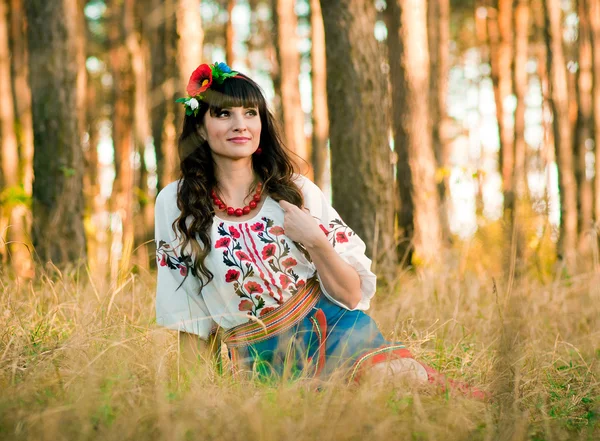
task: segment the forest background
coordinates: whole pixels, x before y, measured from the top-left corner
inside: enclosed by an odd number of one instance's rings
[[[2,314],[0,318],[0,434],[27,440],[45,432],[55,438],[139,436],[188,438],[191,434],[236,439],[221,413],[232,406],[245,432],[259,438],[309,439],[317,428],[340,440],[393,435],[431,440],[449,432],[472,439],[591,439],[598,434],[600,335],[599,244],[600,214],[600,78],[600,0],[0,0],[0,273]],[[442,370],[480,384],[497,398],[492,404],[389,390],[350,391],[334,386],[319,396],[307,396],[299,384],[277,389],[236,385],[195,364],[185,365],[178,338],[153,325],[154,199],[162,187],[178,178],[177,137],[184,109],[173,101],[183,95],[190,73],[202,62],[222,61],[256,79],[264,89],[301,170],[322,188],[346,222],[364,239],[380,283],[373,314],[389,337],[406,341],[412,351]],[[207,393],[222,397],[200,416],[184,410]],[[325,409],[338,415],[334,421],[319,415]],[[263,411],[259,417],[249,410],[254,405]],[[348,408],[365,416],[353,419]],[[74,432],[58,430],[65,422]]]

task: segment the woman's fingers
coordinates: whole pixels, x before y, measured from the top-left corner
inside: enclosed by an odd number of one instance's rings
[[[280,207],[286,212],[293,207],[295,206],[284,200],[280,200],[279,203]]]
[[[294,208],[298,208],[297,206],[288,202],[284,200],[280,200],[279,203],[280,207],[286,212],[287,212],[294,209]],[[302,206],[302,211],[303,211],[308,214],[310,214],[310,212],[307,208],[303,207]]]

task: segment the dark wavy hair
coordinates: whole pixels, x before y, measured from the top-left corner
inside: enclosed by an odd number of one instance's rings
[[[242,74],[236,76],[227,79],[221,84],[214,83],[203,95],[197,115],[186,115],[178,142],[178,148],[180,160],[180,179],[177,192],[177,205],[182,214],[172,224],[173,229],[177,228],[183,235],[181,250],[185,250],[191,247],[192,274],[200,279],[201,289],[213,280],[213,274],[205,267],[205,260],[211,249],[210,231],[215,213],[210,192],[217,184],[214,161],[207,141],[198,132],[197,128],[203,124],[206,113],[216,115],[221,109],[231,107],[257,107],[261,121],[260,145],[262,154],[252,156],[252,167],[254,172],[263,183],[263,193],[278,201],[283,199],[299,207],[303,205],[302,193],[292,179],[297,166],[291,159],[291,152],[285,148],[276,122],[268,108],[262,90],[253,80]],[[251,188],[249,193],[253,193],[255,189]]]

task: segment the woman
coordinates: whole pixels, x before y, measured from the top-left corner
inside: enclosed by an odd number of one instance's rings
[[[420,381],[440,381],[434,371],[414,360],[403,344],[386,342],[371,318],[365,313],[376,289],[376,277],[370,270],[371,261],[365,256],[365,244],[344,222],[317,186],[303,176],[296,174],[259,86],[247,76],[234,72],[224,63],[198,66],[191,76],[187,89],[188,97],[177,100],[185,105],[186,114],[179,142],[181,179],[166,186],[156,199],[156,230],[158,273],[156,307],[157,323],[205,339],[216,329],[223,329],[222,340],[227,348],[223,356],[230,359],[233,372],[253,372],[263,378],[278,378],[285,372],[327,378],[337,371],[353,382],[370,368],[383,369]]]

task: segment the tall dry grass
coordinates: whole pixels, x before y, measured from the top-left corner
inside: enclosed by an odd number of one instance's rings
[[[154,323],[154,274],[144,272],[133,274],[119,287],[91,275],[85,267],[69,272],[57,272],[34,283],[19,286],[7,273],[0,276],[0,440],[249,440],[496,440],[528,440],[600,439],[600,278],[594,272],[566,278],[526,276],[509,288],[484,268],[483,257],[476,254],[467,264],[463,256],[448,257],[440,268],[418,274],[401,274],[395,286],[379,292],[371,312],[387,338],[404,341],[414,355],[456,379],[467,381],[488,391],[495,398],[487,404],[460,396],[413,390],[399,384],[348,386],[341,383],[326,384],[318,393],[304,381],[268,386],[222,377],[201,357],[191,364],[181,351],[177,334],[157,327]]]

